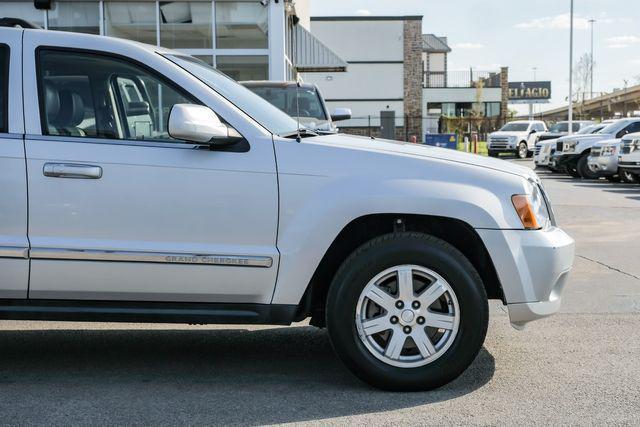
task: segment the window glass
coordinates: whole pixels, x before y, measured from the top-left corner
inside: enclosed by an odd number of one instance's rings
[[[247,85],[248,89],[255,93],[289,115],[293,117],[299,116],[302,122],[310,121],[315,123],[328,120],[318,94],[314,88],[310,87],[304,87],[299,88],[295,85],[287,86],[269,86]]]
[[[162,46],[174,49],[187,48],[212,48],[212,7],[210,2],[184,1],[161,1],[159,5],[160,9],[160,43]]]
[[[99,3],[94,1],[80,2],[59,1],[53,3],[52,8],[48,13],[48,29],[67,31],[91,34],[100,34],[99,21]]]
[[[8,88],[9,66],[9,48],[5,45],[0,45],[0,132],[7,132],[8,99]]]
[[[527,130],[529,126],[527,123],[508,123],[501,128],[500,131],[508,131],[523,132],[527,131]]]
[[[268,56],[238,56],[224,55],[222,56],[218,56],[216,62],[216,68],[235,80],[238,81],[261,80],[268,80]]]
[[[634,122],[630,124],[624,129],[624,134],[640,132],[640,122]]]
[[[0,16],[23,19],[30,22],[38,25],[44,28],[44,11],[35,9],[33,2],[17,1],[2,1],[0,7]]]
[[[156,35],[156,11],[154,2],[137,2],[109,1],[104,3],[105,19],[105,31],[106,35],[128,39],[155,45],[157,44]]]
[[[500,115],[501,102],[488,102],[484,105],[486,105],[486,109],[485,116],[488,117],[496,117]]]
[[[268,48],[268,7],[264,6],[258,1],[215,1],[216,29],[216,47],[220,49],[225,49]]]
[[[193,57],[184,55],[164,55],[169,59],[202,81],[251,117],[271,132],[282,136],[290,134],[296,131],[298,123],[286,114],[263,99],[214,68]]]
[[[213,55],[192,55],[196,58],[202,61],[208,65],[211,66],[213,66]]]
[[[39,80],[44,129],[43,134],[84,137],[137,140],[147,140],[179,142],[168,135],[166,125],[171,107],[177,103],[192,103],[192,100],[148,71],[125,60],[95,54],[42,50],[39,57],[40,69]]]

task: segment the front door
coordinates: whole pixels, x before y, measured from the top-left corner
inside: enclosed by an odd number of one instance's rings
[[[278,262],[276,246],[277,212],[277,180],[272,138],[254,139],[227,151],[212,151],[173,139],[167,134],[166,123],[171,107],[178,103],[200,103],[196,97],[162,74],[127,58],[96,52],[37,47],[36,40],[31,40],[34,49],[24,54],[34,56],[38,72],[35,77],[43,135],[29,135],[26,140],[29,193],[29,233],[32,247],[29,297],[33,299],[66,299],[269,303],[273,292]]]
[[[27,186],[26,182],[23,137],[24,132],[22,102],[21,42],[22,32],[12,29],[0,29],[0,299],[13,298],[27,298],[29,263],[27,257],[28,251],[27,228]]]

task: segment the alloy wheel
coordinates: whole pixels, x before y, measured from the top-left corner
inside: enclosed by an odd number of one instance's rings
[[[457,336],[460,320],[460,312],[456,295],[447,281],[433,270],[417,265],[400,265],[386,269],[369,281],[360,294],[356,309],[355,323],[360,340],[372,355],[387,364],[403,368],[411,368],[425,365],[434,361],[447,351]]]

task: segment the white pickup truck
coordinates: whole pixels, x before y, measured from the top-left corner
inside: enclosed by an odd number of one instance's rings
[[[201,323],[290,324],[310,317],[312,325],[325,326],[338,355],[358,377],[378,387],[396,390],[423,390],[440,386],[459,376],[475,358],[484,341],[488,323],[488,299],[502,300],[515,327],[557,312],[574,256],[574,241],[557,226],[540,180],[533,171],[507,162],[444,149],[337,134],[321,136],[297,127],[296,120],[196,58],[166,49],[113,38],[41,30],[0,28],[0,309],[0,319]]]

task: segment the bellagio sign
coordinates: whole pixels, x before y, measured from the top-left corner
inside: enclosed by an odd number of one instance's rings
[[[511,102],[515,101],[526,102],[543,102],[549,100],[551,97],[551,81],[534,81],[532,82],[509,82],[509,101]]]

